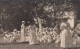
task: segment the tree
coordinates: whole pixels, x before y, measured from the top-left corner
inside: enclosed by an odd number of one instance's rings
[[[60,22],[60,19],[59,18],[63,16],[65,11],[69,11],[68,12],[75,9],[73,8],[75,7],[71,1],[72,0],[30,0],[24,1],[25,0],[21,1],[15,1],[17,2],[13,1],[15,2],[8,1],[4,4],[3,2],[0,6],[2,8],[0,9],[0,13],[4,13],[5,17],[4,15],[4,21],[3,22],[5,23],[2,23],[4,28],[7,30],[14,30],[12,29],[16,28],[20,30],[21,21],[24,21],[22,20],[26,21],[26,25],[28,25],[33,24],[34,20],[34,18],[38,19],[39,18],[44,20],[44,23],[42,23],[43,28],[44,27],[48,26],[49,27],[54,27],[56,24],[56,22]],[[5,12],[3,12],[4,10],[2,11],[1,9],[5,8],[3,9],[5,9]],[[40,22],[39,24],[41,25]]]

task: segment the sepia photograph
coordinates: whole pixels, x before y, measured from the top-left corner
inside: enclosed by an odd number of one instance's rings
[[[0,49],[80,49],[80,12],[79,14],[80,10],[80,0],[0,0]]]

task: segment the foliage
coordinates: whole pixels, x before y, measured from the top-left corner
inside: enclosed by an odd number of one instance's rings
[[[19,1],[10,1],[2,2],[0,5],[1,9],[0,7],[0,17],[1,23],[4,29],[7,30],[14,30],[12,29],[16,28],[20,30],[21,21],[23,20],[26,21],[26,25],[28,25],[33,24],[34,20],[34,18],[40,17],[39,18],[43,19],[43,21],[42,25],[46,27],[46,26],[53,27],[55,26],[53,25],[55,25],[57,21],[60,21],[56,18],[58,17],[62,17],[65,11],[69,11],[68,12],[75,9],[74,8],[72,1],[71,3],[71,0],[60,0],[62,1],[58,0],[22,0],[24,1],[21,0]]]

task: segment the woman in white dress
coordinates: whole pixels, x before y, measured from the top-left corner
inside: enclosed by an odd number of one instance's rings
[[[21,37],[21,40],[19,41],[24,42],[25,40],[25,34],[24,36],[25,30],[25,21],[22,21],[21,30],[21,35],[20,33]]]
[[[54,42],[53,41],[53,39],[49,31],[47,37],[48,37],[47,41],[48,39],[48,43]]]
[[[80,23],[78,24],[77,25],[75,29],[76,33],[77,34],[75,34],[77,38],[75,38],[76,42],[76,47],[80,47]]]
[[[65,18],[64,20],[63,18],[63,22],[62,22],[60,27],[61,31],[60,38],[61,38],[61,42],[60,47],[64,49],[67,49],[72,48],[73,43],[72,38],[70,31],[70,25]]]
[[[36,29],[35,31],[36,26],[34,24],[32,27],[31,25],[29,36],[30,40],[29,38],[29,45],[32,45],[39,44],[39,42],[36,35]]]
[[[48,41],[47,31],[45,31],[45,33],[42,38],[43,43],[47,43]]]
[[[16,42],[17,34],[17,29],[14,29],[12,33],[12,36],[10,40],[13,42]]]
[[[10,33],[6,32],[5,33],[3,39],[4,37],[4,43],[10,43]]]

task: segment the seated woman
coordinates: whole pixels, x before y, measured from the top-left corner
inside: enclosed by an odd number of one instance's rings
[[[47,33],[49,32],[45,31],[42,38],[43,43],[47,43],[48,38],[47,35]]]
[[[54,42],[53,41],[53,39],[50,33],[52,31],[49,31],[47,35],[47,37],[48,43]]]
[[[16,42],[17,38],[18,38],[17,35],[18,31],[17,33],[17,29],[14,29],[13,32],[11,32],[10,42]]]
[[[76,26],[75,31],[76,31],[75,35],[76,39],[75,37],[76,43],[76,47],[80,47],[80,23]]]
[[[53,37],[53,41],[54,39],[55,43],[58,38],[58,32],[57,28],[54,28],[52,33]]]
[[[10,33],[6,32],[5,33],[3,39],[4,39],[4,43],[10,43]]]

